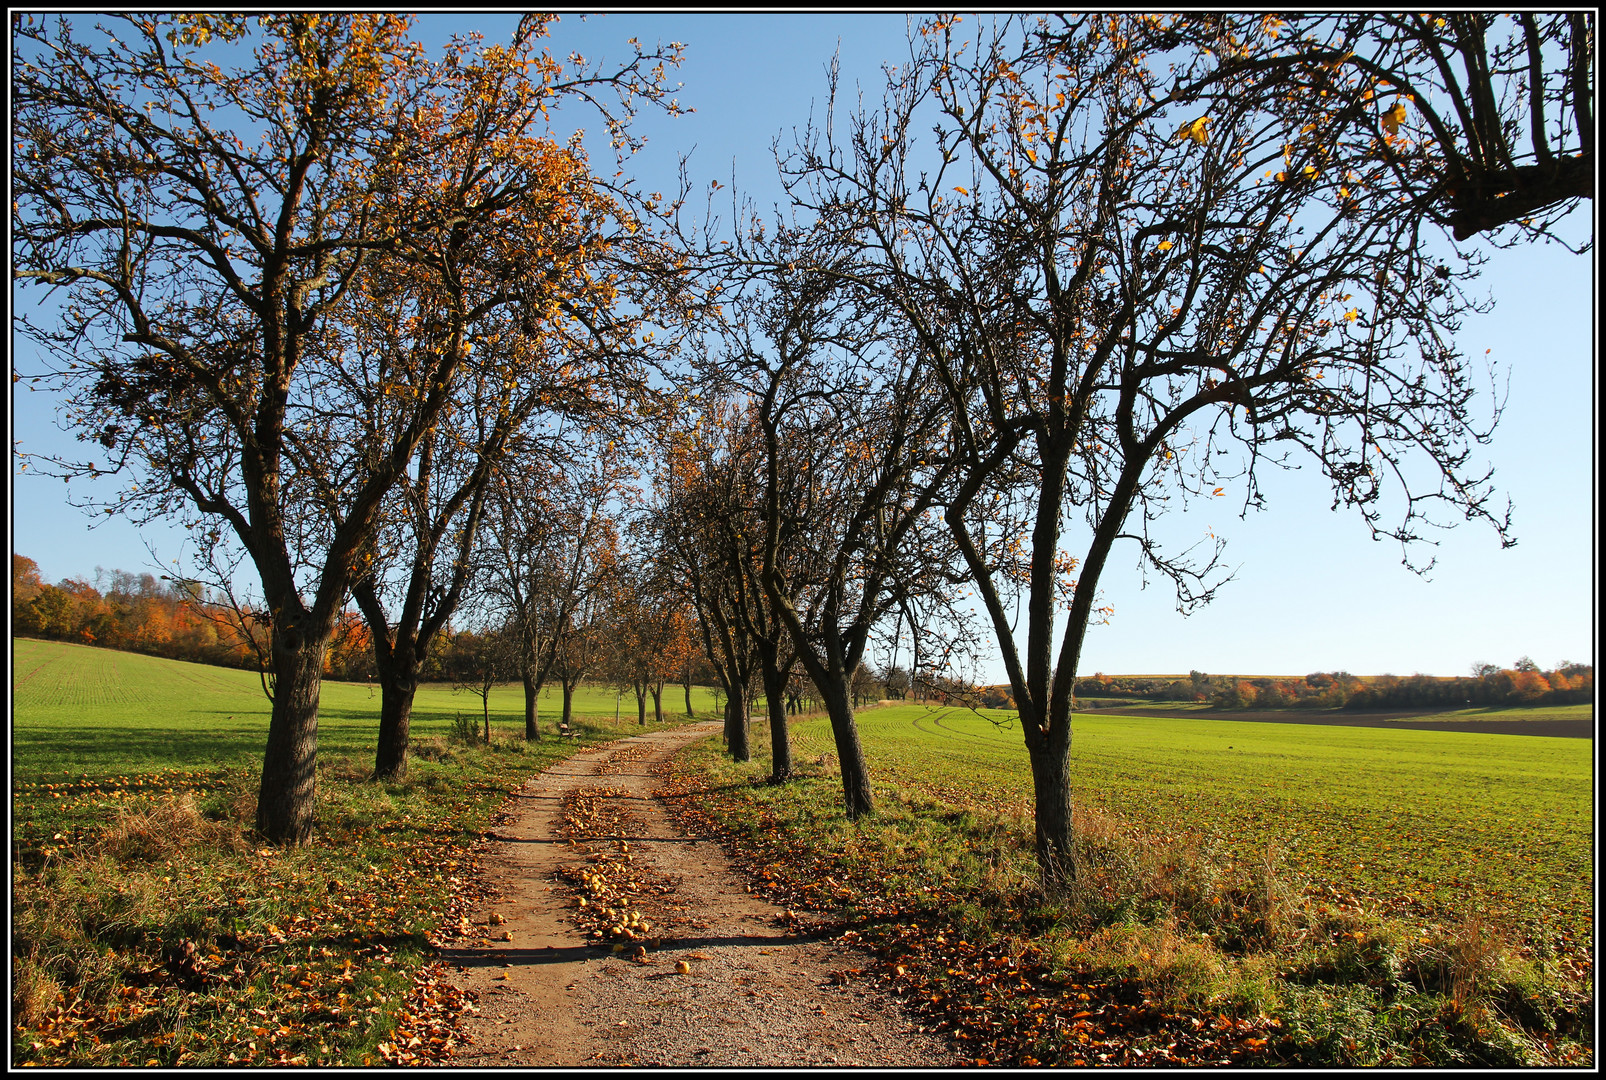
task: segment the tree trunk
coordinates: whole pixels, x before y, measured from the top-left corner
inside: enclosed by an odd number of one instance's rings
[[[381,712],[378,742],[373,780],[401,780],[406,776],[408,750],[410,739],[410,720],[416,692],[417,679],[381,677]]]
[[[658,684],[652,689],[652,693],[654,704],[655,720],[657,724],[662,725],[664,721],[662,701],[663,688],[662,684]]]
[[[688,718],[693,718],[694,716],[690,691],[691,686],[690,681],[682,684],[683,685],[685,700],[685,713]]]
[[[538,726],[538,701],[542,683],[536,681],[532,672],[526,671],[521,674],[524,690],[525,737],[527,741],[539,741],[540,737]]]
[[[634,689],[638,707],[638,726],[646,726],[646,687],[637,685]]]
[[[767,706],[769,716],[772,751],[771,783],[785,782],[792,776],[793,764],[785,696],[786,676],[780,669],[773,654],[763,654],[762,658],[764,663],[763,673]]]
[[[563,694],[561,722],[560,726],[562,730],[571,730],[573,684],[568,679],[562,680]]]
[[[728,687],[725,714],[725,737],[728,749],[733,759],[739,762],[749,762],[751,758],[748,736],[747,697],[746,687],[738,684]]]
[[[411,714],[416,694],[420,666],[415,651],[399,647],[375,656],[381,690],[381,714],[373,780],[400,780],[406,776]]]
[[[1053,745],[1061,740],[1045,737],[1029,751],[1034,786],[1035,842],[1043,889],[1051,895],[1062,895],[1076,880],[1076,868],[1072,821],[1072,804],[1069,768],[1069,747]]]
[[[847,816],[852,820],[871,815],[874,811],[871,786],[865,766],[847,685],[829,683],[816,687],[824,700],[835,740],[843,784]]]
[[[328,637],[305,640],[294,629],[285,635],[275,628],[273,645],[277,678],[256,814],[256,829],[269,843],[303,845],[311,835],[316,809],[316,762],[318,715],[322,668]]]

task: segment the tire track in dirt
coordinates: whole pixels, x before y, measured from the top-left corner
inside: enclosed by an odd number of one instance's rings
[[[828,940],[794,916],[750,893],[716,842],[682,833],[656,797],[653,766],[689,742],[718,733],[719,723],[702,723],[633,737],[574,755],[526,783],[513,797],[512,820],[496,829],[481,860],[482,874],[496,893],[469,916],[480,942],[441,949],[453,980],[479,1002],[461,1023],[466,1043],[452,1060],[460,1065],[569,1067],[589,1065],[728,1066],[948,1066],[960,1060],[946,1040],[918,1028],[894,999],[853,975],[871,965],[864,953]],[[638,957],[636,945],[595,940],[577,909],[573,876],[627,853],[632,871],[657,884],[638,899],[653,938]],[[564,836],[566,806],[606,806],[606,827],[596,835]]]

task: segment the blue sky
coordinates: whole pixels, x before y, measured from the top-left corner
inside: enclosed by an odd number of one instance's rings
[[[1492,313],[1467,320],[1459,344],[1471,357],[1489,353],[1511,375],[1508,409],[1487,455],[1501,489],[1515,504],[1516,547],[1503,551],[1491,529],[1469,525],[1438,535],[1438,567],[1426,581],[1402,567],[1397,545],[1372,542],[1357,516],[1331,512],[1329,488],[1312,471],[1262,476],[1269,508],[1240,521],[1237,505],[1219,499],[1172,522],[1176,536],[1201,536],[1206,528],[1229,539],[1224,559],[1239,570],[1211,605],[1184,619],[1164,583],[1140,591],[1135,554],[1116,551],[1101,585],[1115,618],[1090,632],[1081,667],[1084,672],[1280,674],[1342,669],[1357,673],[1463,675],[1476,660],[1508,665],[1526,653],[1543,666],[1593,657],[1595,256],[1534,245],[1492,253],[1480,283],[1496,302]],[[764,208],[781,198],[770,148],[824,109],[827,64],[840,47],[843,95],[853,100],[856,83],[872,105],[880,96],[880,65],[908,55],[904,15],[810,14],[654,14],[564,17],[549,40],[553,52],[623,57],[626,38],[685,42],[679,98],[696,112],[676,119],[644,114],[639,128],[651,141],[631,165],[647,190],[670,190],[680,154],[689,153],[693,192],[732,182]],[[63,501],[66,494],[87,495],[92,489],[18,473],[13,463],[12,550],[36,559],[46,580],[93,575],[95,567],[150,570],[147,540],[165,564],[180,555],[180,535],[104,517],[98,525]],[[52,401],[13,383],[14,437],[25,451],[70,444],[51,424]],[[468,28],[505,40],[517,16],[453,14],[421,16],[417,33],[427,43]],[[1593,207],[1586,204],[1568,224],[1572,236],[1590,235]],[[982,667],[984,678],[1003,679],[996,663]],[[729,218],[729,199],[715,209]]]

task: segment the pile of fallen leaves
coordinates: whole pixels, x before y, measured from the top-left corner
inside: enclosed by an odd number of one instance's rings
[[[645,835],[645,825],[621,803],[628,793],[610,788],[591,788],[572,791],[566,800],[561,833],[570,844],[585,851],[585,864],[564,868],[560,874],[574,887],[574,920],[593,942],[613,942],[617,952],[636,945],[638,956],[661,943],[656,921],[643,914],[643,907],[651,914],[661,898],[674,892],[672,883],[637,864],[630,840]]]
[[[447,973],[447,964],[435,960],[418,971],[404,1004],[398,1014],[397,1025],[390,1040],[378,1043],[377,1049],[387,1064],[412,1066],[439,1063],[453,1054],[461,1039],[460,1026],[463,1013],[478,1011],[474,994],[454,987]]]
[[[617,774],[626,771],[626,767],[653,755],[658,751],[652,744],[642,743],[628,746],[614,752],[605,760],[599,763],[598,772],[601,775]]]
[[[1293,1047],[1274,1019],[1176,1012],[1162,1007],[1157,993],[1137,978],[1055,973],[1042,952],[1026,942],[984,945],[966,940],[945,913],[958,898],[938,887],[893,893],[876,875],[853,871],[831,856],[805,853],[772,811],[740,803],[671,764],[661,770],[668,804],[689,831],[720,840],[735,864],[751,877],[754,890],[777,904],[814,914],[816,926],[872,953],[865,967],[837,973],[838,980],[861,978],[881,983],[926,1022],[924,1029],[945,1034],[965,1049],[970,1064],[1017,1066],[1166,1065],[1245,1065],[1281,1063],[1293,1057]],[[722,814],[741,813],[750,824],[739,836],[720,821]]]

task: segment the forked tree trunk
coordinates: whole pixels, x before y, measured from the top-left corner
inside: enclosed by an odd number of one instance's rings
[[[724,735],[733,760],[744,763],[751,760],[748,736],[748,704],[746,687],[738,683],[727,687]]]
[[[374,780],[398,780],[405,777],[410,736],[410,720],[417,689],[420,665],[413,650],[399,645],[383,659],[376,655],[381,691],[381,714],[374,776]]]
[[[256,813],[256,829],[269,843],[299,845],[310,839],[316,812],[316,767],[318,708],[327,636],[306,641],[293,631],[283,636],[276,628],[273,645],[277,677]]]
[[[873,814],[874,810],[870,781],[865,767],[847,684],[829,681],[817,688],[824,700],[836,745],[843,785],[846,812],[850,821]]]

